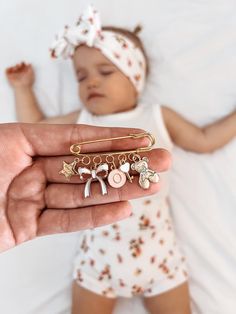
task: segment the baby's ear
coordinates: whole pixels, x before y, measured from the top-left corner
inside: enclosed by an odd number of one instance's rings
[[[135,170],[135,164],[133,164],[135,163],[131,164],[131,169],[134,170]]]

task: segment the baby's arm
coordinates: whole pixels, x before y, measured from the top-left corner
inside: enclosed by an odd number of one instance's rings
[[[50,118],[46,118],[41,110],[36,98],[35,94],[33,90],[33,86],[35,79],[33,68],[30,64],[25,64],[23,61],[22,63],[10,68],[6,69],[6,75],[9,82],[14,91],[15,102],[16,108],[17,118],[19,122],[42,123],[57,123],[61,124],[72,123],[76,123],[79,115],[79,110],[62,116],[58,116]]]
[[[203,127],[199,127],[193,124],[185,119],[180,115],[171,109],[167,107],[162,107],[162,112],[165,124],[172,140],[175,144],[187,150],[188,150],[200,153],[210,153],[226,144],[236,136],[236,111],[221,119],[213,123]]]

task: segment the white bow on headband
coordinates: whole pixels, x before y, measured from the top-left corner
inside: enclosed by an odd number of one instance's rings
[[[92,48],[95,40],[101,31],[101,25],[99,15],[97,11],[90,5],[85,12],[81,15],[76,25],[72,27],[65,26],[64,30],[59,33],[56,37],[56,39],[53,43],[51,49],[53,57],[57,57],[61,56],[66,59],[73,56],[75,48],[79,45],[83,43]]]
[[[109,59],[114,64],[129,78],[139,93],[142,91],[145,81],[146,73],[146,62],[142,51],[128,38],[122,34],[110,31],[103,31],[101,27],[100,17],[99,16],[98,11],[91,6],[90,5],[80,17],[76,25],[72,27],[65,26],[64,30],[57,35],[55,40],[52,45],[51,50],[52,57],[57,57],[61,56],[66,59],[73,56],[75,50],[79,45],[84,44],[90,47],[94,47],[99,49],[103,55]]]

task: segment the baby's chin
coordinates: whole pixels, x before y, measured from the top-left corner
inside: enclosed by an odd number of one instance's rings
[[[107,115],[115,113],[115,112],[114,108],[110,108],[112,107],[106,104],[100,103],[94,103],[90,102],[90,103],[85,105],[86,109],[91,113],[98,116],[101,115]]]
[[[127,107],[127,103],[124,107],[124,105],[116,104],[118,103],[112,105],[107,99],[96,99],[96,102],[94,98],[94,101],[91,100],[85,104],[86,109],[92,114],[95,115],[99,116],[102,115],[107,115],[119,113],[129,111],[135,108],[136,106],[136,104],[132,104],[128,106]]]

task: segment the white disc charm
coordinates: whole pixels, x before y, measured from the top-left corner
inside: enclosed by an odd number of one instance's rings
[[[112,186],[114,188],[119,188],[123,186],[125,184],[126,180],[126,176],[123,172],[118,169],[115,169],[111,171],[108,176],[108,181],[111,187]]]

